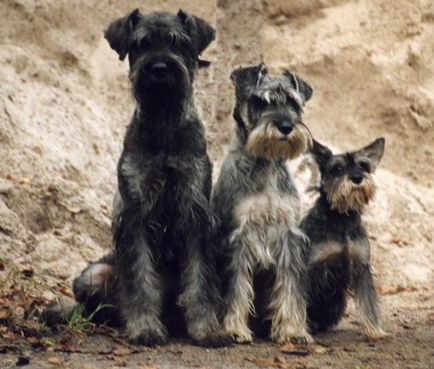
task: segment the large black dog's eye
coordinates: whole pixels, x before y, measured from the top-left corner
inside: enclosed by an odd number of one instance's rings
[[[365,161],[360,161],[358,164],[359,168],[365,172],[370,173],[371,171],[371,166],[369,162]]]

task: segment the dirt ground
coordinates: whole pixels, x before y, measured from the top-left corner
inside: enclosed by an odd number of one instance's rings
[[[149,0],[140,2],[103,0],[1,0],[2,25],[0,32],[0,367],[58,368],[295,368],[396,369],[434,367],[434,173],[433,157],[434,130],[434,3],[430,0],[249,0]],[[102,31],[111,20],[139,6],[144,13],[159,9],[176,11],[181,7],[208,20],[217,26],[217,39],[203,57],[213,61],[211,68],[199,71],[196,87],[197,105],[206,124],[210,152],[215,165],[214,178],[218,175],[220,162],[232,138],[232,119],[233,91],[228,78],[230,71],[237,66],[265,61],[271,70],[276,72],[286,68],[295,71],[314,87],[314,95],[306,107],[306,122],[316,138],[338,150],[356,149],[381,136],[386,137],[386,154],[375,176],[378,186],[377,196],[365,215],[372,246],[372,261],[381,298],[383,325],[390,337],[371,343],[362,337],[351,305],[348,315],[335,331],[315,337],[316,343],[310,349],[285,347],[262,341],[221,349],[205,349],[192,346],[188,341],[175,341],[166,347],[151,349],[126,345],[120,332],[103,327],[87,327],[85,334],[73,325],[54,332],[33,320],[30,312],[52,300],[70,294],[71,281],[88,261],[98,258],[111,247],[110,222],[112,196],[116,183],[115,170],[125,128],[134,107],[127,78],[127,63],[121,63],[102,37]],[[313,201],[304,191],[311,180],[305,159],[290,164],[302,197],[303,209]]]

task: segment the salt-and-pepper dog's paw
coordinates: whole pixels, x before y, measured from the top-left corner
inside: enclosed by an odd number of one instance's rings
[[[206,347],[212,347],[210,348],[217,347],[223,347],[232,345],[232,341],[231,337],[227,334],[223,332],[219,332],[214,334],[213,334],[203,337],[196,339],[193,338],[193,341],[196,345]]]
[[[167,333],[160,329],[143,329],[139,334],[135,335],[129,335],[128,340],[131,344],[138,345],[149,346],[147,347],[163,346],[167,344]]]
[[[381,328],[365,327],[363,330],[363,334],[366,335],[364,336],[370,340],[378,340],[386,338],[390,335],[382,329]]]

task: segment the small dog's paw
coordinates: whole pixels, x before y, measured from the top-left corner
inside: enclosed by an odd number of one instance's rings
[[[193,339],[195,343],[199,346],[208,347],[220,347],[229,346],[232,344],[232,340],[230,336],[224,333],[215,333],[217,334],[213,334],[197,339]]]
[[[274,341],[281,344],[282,343],[291,342],[297,344],[310,344],[314,342],[314,340],[312,336],[306,331],[296,332],[291,331],[287,332],[274,332],[271,338]]]
[[[161,331],[145,329],[141,331],[138,335],[129,335],[128,340],[131,344],[138,345],[148,346],[149,347],[162,346],[167,344],[167,335]]]
[[[374,328],[370,327],[364,329],[363,332],[366,337],[371,340],[377,340],[385,338],[389,336],[389,334],[382,329],[380,328]]]
[[[248,332],[239,333],[241,332],[237,332],[231,334],[233,341],[240,344],[247,344],[252,342],[253,341],[253,337],[251,332],[246,333]]]

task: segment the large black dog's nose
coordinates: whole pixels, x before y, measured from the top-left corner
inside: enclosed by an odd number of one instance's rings
[[[150,67],[150,71],[153,77],[160,79],[164,78],[168,74],[169,70],[167,63],[163,62],[154,62]]]
[[[358,174],[356,175],[352,175],[350,178],[352,182],[356,184],[360,184],[362,182],[363,178],[363,176]]]
[[[278,129],[282,134],[287,135],[293,130],[293,125],[288,121],[283,121],[278,124]]]

